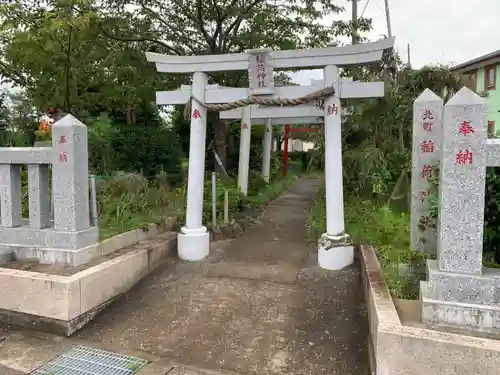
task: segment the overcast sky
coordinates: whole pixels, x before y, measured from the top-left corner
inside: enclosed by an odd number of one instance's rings
[[[500,49],[500,0],[388,0],[392,26],[392,32],[396,39],[396,48],[404,61],[407,61],[407,45],[410,44],[412,66],[416,68],[429,64],[457,64]],[[366,36],[373,40],[379,39],[383,35],[387,35],[384,0],[359,0],[358,5],[359,16],[365,7],[364,17],[372,18],[373,26],[373,31]],[[297,74],[294,80],[301,84],[309,84],[309,78],[321,78],[321,71]],[[350,19],[351,2],[345,0],[337,0],[348,10],[340,16],[344,19]]]

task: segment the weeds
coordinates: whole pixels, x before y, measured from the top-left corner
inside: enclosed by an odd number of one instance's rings
[[[100,180],[97,187],[100,235],[102,239],[137,228],[145,228],[150,223],[164,222],[169,216],[178,215],[183,208],[184,196],[183,189],[171,190],[164,180],[157,179],[150,182],[139,174],[118,172],[112,178],[105,180]]]
[[[410,237],[409,218],[406,213],[395,213],[388,205],[378,204],[371,201],[352,197],[345,200],[345,210],[346,232],[352,237],[355,244],[370,244],[375,247],[387,283],[394,297],[399,298],[414,299],[418,297],[418,287],[419,275],[404,276],[400,271],[400,264],[408,264],[414,267],[423,266],[424,260],[422,254],[411,251],[410,246]],[[326,231],[326,213],[324,187],[319,192],[316,203],[309,216],[307,223],[308,238],[314,242],[320,235]]]

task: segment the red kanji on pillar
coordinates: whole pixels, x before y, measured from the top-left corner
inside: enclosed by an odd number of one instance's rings
[[[422,168],[421,172],[420,174],[421,178],[426,178],[428,179],[432,177],[434,166],[432,165],[424,165]]]
[[[199,109],[194,109],[192,116],[192,118],[197,119],[201,118],[201,115]]]
[[[67,153],[65,152],[60,152],[59,157],[59,161],[62,163],[66,163],[68,161],[67,157]]]
[[[243,123],[241,127],[243,129],[248,129],[248,125],[245,123]]]
[[[338,107],[334,104],[330,104],[329,106],[328,104],[327,115],[337,115],[338,113]]]
[[[467,164],[467,162],[470,164],[472,164],[472,152],[471,152],[468,150],[463,151],[461,150],[457,153],[456,158],[456,163],[459,164]]]
[[[432,128],[433,124],[428,122],[424,122],[422,125],[423,129],[426,131],[432,131]]]
[[[429,215],[422,217],[424,222],[424,224],[427,228],[428,227],[431,225],[431,219]]]
[[[425,140],[421,142],[420,147],[420,151],[423,153],[433,153],[435,150],[435,143],[432,141],[427,141]]]
[[[432,111],[429,109],[425,109],[423,114],[422,115],[422,120],[434,120],[434,117]]]
[[[471,124],[467,121],[464,121],[460,123],[458,131],[460,135],[467,135],[475,132],[475,131]]]
[[[61,135],[59,140],[59,144],[66,144],[67,142],[67,136],[65,135]]]

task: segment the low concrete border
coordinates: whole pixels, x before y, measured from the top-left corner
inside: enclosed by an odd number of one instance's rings
[[[370,246],[361,246],[362,275],[369,321],[371,350],[374,360],[372,364],[372,374],[381,375],[434,375],[439,374],[448,375],[468,375],[472,374],[491,375],[498,375],[500,367],[500,341],[443,332],[422,328],[406,326],[402,324],[391,296],[374,249]]]
[[[0,268],[0,284],[3,290],[0,296],[0,322],[69,336],[80,329],[120,295],[128,291],[145,276],[150,273],[167,259],[177,252],[177,232],[160,233],[165,229],[172,230],[177,226],[177,219],[168,219],[165,227],[151,224],[148,231],[138,229],[115,236],[99,244],[99,253],[105,255],[124,247],[136,245],[136,249],[122,255],[68,276],[62,276],[12,269]]]

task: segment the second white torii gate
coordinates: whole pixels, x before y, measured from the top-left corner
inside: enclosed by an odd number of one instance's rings
[[[261,106],[253,105],[247,107],[224,111],[220,112],[220,119],[241,119],[241,127],[238,178],[238,185],[244,194],[247,195],[250,156],[251,126],[255,125],[259,122],[266,124],[266,130],[264,135],[262,176],[268,182],[269,180],[270,152],[271,146],[270,133],[267,127],[274,123],[279,125],[290,124],[300,124],[323,123],[324,119],[324,110],[312,105],[302,105],[291,107]],[[338,96],[341,98],[363,98],[384,97],[384,86],[383,82],[371,82],[365,83],[348,79],[338,82]],[[285,89],[290,87],[299,88],[297,87],[309,88],[309,92],[314,92],[311,88],[315,88],[316,91],[324,87],[324,80],[312,80],[312,85],[308,86],[290,86],[280,88]],[[229,92],[229,88],[224,88],[225,92]],[[342,109],[340,107],[338,110],[342,113]],[[213,87],[214,91],[218,88]],[[269,138],[265,137],[269,134]]]
[[[248,106],[248,107],[220,112],[220,118],[230,120],[241,119],[238,180],[238,184],[244,194],[247,193],[250,156],[251,126],[256,125],[265,125],[263,145],[262,170],[262,176],[265,181],[269,183],[272,135],[272,125],[299,124],[323,124],[322,109],[311,106],[283,107],[271,107]],[[276,113],[270,114],[270,109],[276,110]]]

